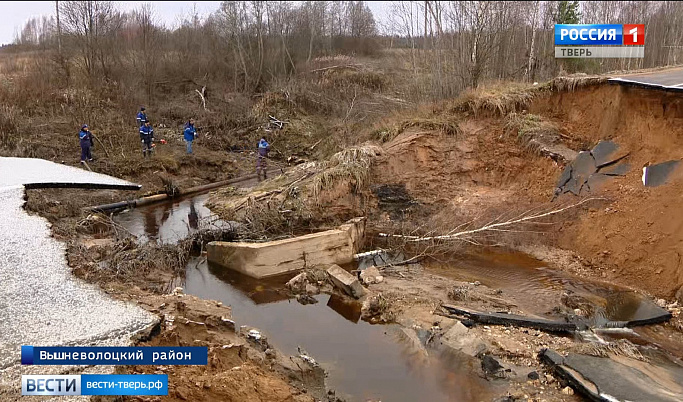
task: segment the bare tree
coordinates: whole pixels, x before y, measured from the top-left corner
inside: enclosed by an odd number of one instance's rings
[[[116,11],[112,3],[108,1],[64,1],[62,7],[62,13],[64,24],[64,29],[80,54],[81,65],[89,77],[93,78],[98,70],[106,77],[110,74],[111,65],[116,55],[113,48],[116,42],[118,32],[122,24],[121,14]]]
[[[153,83],[156,76],[157,68],[156,60],[159,56],[159,30],[155,22],[155,16],[150,4],[143,4],[138,10],[136,10],[133,14],[138,41],[136,52],[138,56],[134,58],[134,64],[141,73],[144,88],[146,93],[147,103],[151,101],[154,87]]]
[[[60,21],[59,2],[60,1],[55,1],[55,6],[56,20],[57,30],[58,52],[61,58],[62,52],[61,29]]]

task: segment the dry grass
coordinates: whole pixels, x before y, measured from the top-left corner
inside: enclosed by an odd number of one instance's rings
[[[172,279],[183,276],[192,247],[192,241],[188,239],[173,245],[169,244],[163,245],[155,243],[138,244],[133,237],[128,237],[103,246],[86,247],[74,241],[69,242],[67,250],[67,258],[74,274],[90,282],[105,284],[114,281],[129,285],[138,286],[157,292],[163,293],[168,291],[168,285]]]
[[[514,112],[507,115],[504,129],[507,135],[515,135],[518,140],[522,144],[529,150],[533,152],[538,151],[539,142],[533,140],[542,139],[548,143],[553,143],[560,137],[558,127],[554,124],[545,120],[540,116],[532,114],[522,113],[516,113]]]
[[[287,171],[283,174],[265,181],[253,189],[245,189],[227,188],[212,193],[206,205],[223,220],[240,222],[237,232],[241,239],[259,240],[296,232],[306,225],[312,216],[311,207],[308,203],[310,196],[310,190],[306,184],[310,182],[310,177],[319,170],[318,162],[301,165]]]
[[[605,344],[587,343],[579,344],[573,348],[573,352],[599,357],[609,357],[611,353],[613,355],[623,356],[641,361],[649,361],[645,356],[644,357],[636,345],[625,339],[621,339],[614,342],[609,342]]]
[[[142,246],[136,245],[131,239],[120,241],[116,244],[107,265],[110,272],[118,279],[126,279],[132,276],[144,276],[148,273],[158,270],[170,272],[175,275],[180,275],[184,273],[185,267],[189,258],[192,244],[191,241],[186,240],[173,245],[161,245],[154,243],[148,243]]]
[[[174,278],[183,277],[191,254],[196,253],[201,254],[206,244],[212,241],[231,241],[236,239],[238,233],[231,227],[217,225],[209,219],[199,221],[199,229],[191,235],[173,244],[163,244],[152,241],[141,244],[131,233],[105,216],[97,214],[89,216],[78,223],[76,231],[80,233],[103,233],[102,227],[109,228],[108,234],[112,243],[87,247],[71,236],[67,253],[70,264],[76,274],[89,281],[103,283],[114,281],[146,287],[155,292],[169,292],[165,287]]]
[[[374,145],[365,145],[346,149],[335,154],[326,161],[305,163],[289,170],[285,174],[265,181],[255,188],[248,191],[234,190],[213,193],[206,205],[224,220],[233,220],[242,223],[239,229],[240,237],[253,240],[268,239],[304,233],[307,227],[329,223],[337,219],[345,220],[351,216],[337,216],[338,208],[333,213],[325,209],[325,203],[331,200],[335,201],[349,194],[360,195],[367,186],[370,169],[375,157],[381,153],[381,148]]]
[[[21,139],[20,133],[21,129],[19,124],[20,120],[20,111],[12,105],[2,105],[0,108],[0,150],[5,150],[5,152],[10,152],[16,149]]]
[[[609,77],[605,76],[589,76],[585,74],[573,74],[575,75],[567,76],[557,77],[550,81],[549,85],[552,90],[558,92],[566,91],[570,92],[580,88],[606,83]]]
[[[448,136],[457,136],[462,135],[462,131],[457,120],[452,116],[446,116],[441,115],[427,118],[420,118],[418,117],[405,120],[393,127],[380,129],[373,132],[372,136],[379,141],[383,143],[388,142],[392,140],[405,131],[410,128],[418,128],[426,130],[435,131]]]
[[[381,154],[382,151],[380,147],[372,145],[363,145],[365,146],[354,147],[346,149],[335,154],[323,165],[323,170],[313,178],[312,191],[313,198],[318,199],[324,190],[334,186],[341,181],[345,181],[349,182],[356,193],[360,192],[367,184],[371,165],[375,157]]]
[[[356,85],[362,88],[374,91],[380,91],[387,86],[387,79],[383,74],[371,71],[360,71],[355,68],[345,68],[331,69],[323,71],[320,78],[320,85],[334,89],[342,89],[352,85]]]
[[[481,86],[477,88],[464,91],[455,103],[452,110],[457,111],[472,112],[475,116],[483,112],[488,112],[498,116],[505,116],[511,113],[518,113],[528,108],[531,103],[536,97],[552,92],[573,91],[580,88],[606,83],[609,77],[603,76],[589,76],[585,74],[576,74],[569,76],[557,77],[545,83],[533,85],[527,83],[499,82]]]
[[[390,323],[396,321],[397,313],[393,310],[396,304],[396,299],[402,297],[394,292],[385,292],[367,298],[362,307],[362,318],[365,320],[375,324],[380,323]]]
[[[500,116],[504,116],[512,112],[519,112],[527,108],[535,97],[541,94],[547,89],[547,85],[534,86],[529,84],[511,83],[498,83],[464,91],[453,107],[454,111],[459,111],[470,112],[477,115],[485,111]]]

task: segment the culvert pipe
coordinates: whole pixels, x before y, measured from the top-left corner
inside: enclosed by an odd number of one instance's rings
[[[165,194],[158,194],[139,198],[134,200],[117,202],[113,203],[94,206],[86,208],[88,211],[95,212],[103,212],[126,208],[133,208],[143,206],[184,196],[213,189],[232,184],[257,178],[257,174],[251,174],[227,180],[207,184],[193,187],[179,191],[178,195],[172,196]]]

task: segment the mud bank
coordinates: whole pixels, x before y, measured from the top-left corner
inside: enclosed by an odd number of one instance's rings
[[[683,239],[683,220],[678,212],[683,202],[681,173],[675,173],[666,185],[646,189],[642,182],[642,166],[683,158],[683,99],[680,94],[614,85],[601,85],[553,95],[533,103],[529,111],[548,117],[561,124],[573,141],[587,149],[602,139],[610,139],[620,145],[620,149],[629,153],[627,160],[633,168],[625,177],[606,184],[600,195],[609,199],[610,203],[602,208],[597,208],[564,226],[559,239],[559,245],[580,255],[593,267],[591,275],[626,285],[635,285],[660,297],[671,299],[679,288],[683,287],[683,269],[679,244]]]

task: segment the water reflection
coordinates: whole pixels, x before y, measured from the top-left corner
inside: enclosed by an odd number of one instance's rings
[[[353,323],[358,323],[360,319],[361,315],[361,304],[342,297],[337,295],[331,295],[328,300],[327,305],[330,308],[341,316]]]
[[[205,285],[210,287],[214,279],[218,279],[224,283],[229,284],[233,289],[237,290],[243,295],[249,298],[253,303],[258,304],[270,303],[287,300],[290,298],[288,293],[283,286],[287,281],[296,275],[296,273],[285,274],[280,276],[258,279],[250,277],[239,272],[230,270],[213,263],[203,261],[194,271],[188,270],[186,281],[190,286],[194,282],[190,280],[190,275],[199,270]],[[208,268],[208,277],[202,272]]]
[[[180,200],[163,202],[147,207],[137,208],[115,215],[114,220],[133,234],[142,242],[156,240],[162,243],[174,243],[186,237],[198,229],[200,220],[212,216],[211,211],[203,205],[210,194],[203,194],[194,197]]]
[[[188,221],[190,228],[195,229],[199,228],[198,227],[199,216],[196,209],[195,204],[195,199],[193,198],[188,201],[190,201],[190,205],[188,215]]]
[[[401,328],[395,325],[372,325],[360,319],[360,305],[337,297],[323,294],[314,296],[318,303],[305,306],[287,298],[282,286],[290,276],[257,281],[196,259],[189,263],[184,286],[186,292],[203,298],[217,300],[232,307],[233,320],[239,325],[249,325],[259,328],[279,350],[287,354],[296,354],[299,345],[316,358],[329,373],[328,384],[352,400],[362,401],[370,399],[392,401],[470,401],[489,400],[499,395],[499,383],[485,381],[476,375],[476,361],[468,357],[452,355],[431,351],[425,356],[411,341],[407,340]]]

